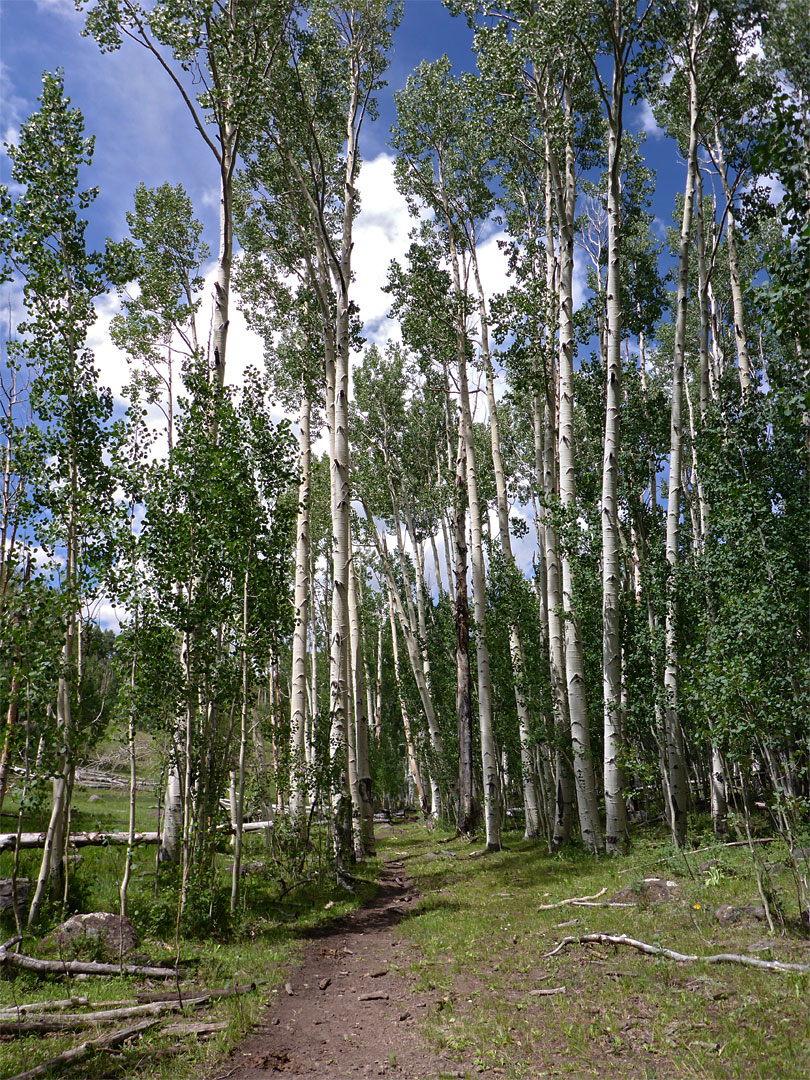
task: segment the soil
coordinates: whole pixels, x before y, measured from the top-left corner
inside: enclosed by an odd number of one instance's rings
[[[302,963],[276,995],[264,1017],[244,1043],[233,1052],[210,1080],[291,1080],[316,1077],[326,1080],[386,1076],[402,1080],[432,1080],[470,1075],[458,1061],[444,1057],[424,1041],[419,1028],[430,1007],[438,1003],[436,991],[416,991],[406,978],[412,946],[401,940],[396,927],[415,907],[418,894],[401,861],[386,862],[376,897],[363,908],[319,931],[306,949]]]

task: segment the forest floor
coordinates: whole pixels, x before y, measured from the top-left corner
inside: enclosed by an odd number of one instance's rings
[[[217,1080],[255,1080],[268,1077],[292,1080],[315,1077],[343,1080],[354,1077],[396,1076],[400,1080],[424,1080],[467,1075],[457,1059],[432,1048],[421,1033],[420,1024],[430,1009],[445,1003],[434,991],[416,989],[406,975],[415,947],[402,937],[400,924],[416,912],[418,899],[414,881],[406,875],[402,860],[388,860],[383,865],[377,895],[366,906],[311,934],[300,966],[294,970],[249,1038],[233,1052],[215,1075]]]
[[[772,935],[759,907],[751,852],[710,842],[693,853],[675,853],[663,837],[640,838],[628,859],[594,859],[575,849],[551,856],[510,832],[504,852],[480,857],[474,847],[413,823],[379,828],[382,875],[379,893],[367,906],[310,935],[297,967],[288,969],[286,988],[277,988],[255,1032],[206,1078],[210,1080],[279,1080],[318,1077],[327,1080],[381,1076],[403,1080],[492,1077],[520,1080],[569,1076],[602,1080],[803,1079],[810,1075],[810,974],[759,971],[736,965],[681,964],[610,945],[574,945],[547,957],[564,936],[599,932],[626,935],[697,956],[724,951],[810,965],[810,942],[791,909],[790,886],[778,844],[755,849],[760,869],[781,901],[781,921]],[[566,901],[596,894],[602,898],[582,905]]]
[[[204,896],[191,895],[189,932],[176,943],[177,877],[163,867],[155,890],[154,848],[137,849],[130,912],[141,938],[139,949],[155,963],[173,962],[178,950],[190,975],[183,994],[255,982],[255,991],[218,1000],[202,1012],[165,1022],[112,1052],[97,1053],[68,1075],[90,1080],[334,1080],[383,1076],[390,1080],[577,1078],[583,1080],[802,1080],[810,1076],[810,973],[759,970],[734,964],[680,963],[609,943],[580,943],[583,934],[623,935],[700,957],[722,952],[810,966],[810,935],[800,916],[785,844],[769,839],[767,819],[757,822],[757,845],[728,847],[714,840],[707,820],[695,819],[688,850],[675,852],[660,822],[637,827],[627,857],[593,858],[575,844],[549,855],[545,844],[526,842],[516,827],[504,832],[504,850],[491,855],[443,830],[400,818],[376,825],[378,857],[357,867],[354,893],[313,878],[259,836],[250,836],[239,918],[227,919],[230,854],[220,853],[225,918],[215,919]],[[121,976],[42,978],[27,971],[0,976],[0,1009],[81,994],[98,1005],[165,989],[164,984]],[[83,848],[72,873],[74,910],[116,911],[124,849]],[[86,1030],[0,1036],[0,1076],[16,1076],[89,1037]],[[120,829],[128,814],[126,792],[76,792],[76,829]],[[35,877],[39,852],[22,852],[20,875]],[[138,828],[150,828],[155,810],[148,795],[141,801]],[[771,905],[772,931],[762,905],[757,875]],[[10,873],[12,854],[0,855],[0,877]],[[36,956],[40,944],[36,935],[25,940],[25,951]],[[321,839],[317,833],[310,854],[317,872]],[[801,842],[810,863],[810,835]]]

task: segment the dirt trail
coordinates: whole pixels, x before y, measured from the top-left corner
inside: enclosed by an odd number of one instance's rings
[[[307,948],[301,966],[295,971],[247,1040],[224,1062],[211,1080],[294,1080],[299,1077],[344,1080],[359,1077],[389,1076],[398,1080],[431,1080],[469,1075],[457,1061],[449,1061],[427,1045],[418,1030],[429,1006],[437,1001],[437,992],[415,992],[400,972],[407,966],[410,946],[401,941],[396,925],[415,907],[416,892],[412,881],[405,874],[402,861],[386,862],[377,896],[365,907],[324,929]]]

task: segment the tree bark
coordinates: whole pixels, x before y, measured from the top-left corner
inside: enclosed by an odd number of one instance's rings
[[[621,592],[618,504],[618,479],[620,440],[622,359],[621,262],[622,223],[621,214],[621,147],[625,83],[623,9],[621,0],[614,0],[612,33],[614,57],[609,113],[607,214],[608,218],[606,397],[603,456],[601,512],[602,540],[602,644],[604,746],[604,788],[606,812],[605,845],[608,853],[622,853],[628,840],[623,771],[620,761],[623,738],[621,719],[621,633],[619,609]]]
[[[564,178],[552,157],[560,236],[559,367],[559,419],[558,444],[560,501],[567,515],[576,515],[574,427],[573,344],[574,334],[573,309],[574,223],[576,204],[575,158],[572,134],[566,140]],[[560,554],[563,606],[565,621],[565,661],[574,773],[581,835],[586,848],[594,853],[603,850],[604,844],[597,806],[593,758],[591,750],[581,632],[573,604],[573,572],[571,554],[563,544]],[[567,124],[573,131],[573,108],[570,86],[564,86],[564,104]]]
[[[669,782],[670,808],[670,828],[674,842],[680,847],[686,842],[688,799],[688,784],[682,731],[678,712],[677,581],[680,535],[684,362],[687,322],[689,258],[694,204],[697,157],[699,112],[697,79],[694,62],[699,40],[700,31],[696,17],[691,30],[689,76],[689,111],[690,119],[686,182],[679,243],[678,274],[671,399],[669,476],[666,539],[666,557],[669,569],[667,585],[665,630],[666,638],[666,654],[664,674],[666,756]]]
[[[300,469],[298,497],[294,608],[295,617],[292,654],[292,681],[290,734],[291,746],[291,817],[298,826],[305,819],[307,800],[306,764],[307,682],[307,659],[310,597],[309,592],[310,546],[309,528],[310,508],[311,440],[310,432],[311,398],[307,386],[302,389],[300,407]]]

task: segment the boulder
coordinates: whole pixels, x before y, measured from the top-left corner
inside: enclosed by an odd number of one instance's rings
[[[66,958],[83,958],[114,963],[122,956],[129,954],[138,944],[137,932],[129,919],[116,914],[105,912],[74,915],[59,926],[41,942],[41,950],[48,952],[57,952]]]
[[[27,911],[27,904],[31,885],[30,878],[16,878],[16,890],[14,890],[14,878],[2,878],[0,882],[0,912],[12,912],[14,907],[14,895],[16,891],[18,909],[22,912]]]
[[[626,903],[630,902],[647,903],[659,903],[679,899],[682,891],[677,881],[656,877],[651,877],[640,880],[621,889],[610,898],[611,902]]]
[[[715,918],[724,925],[731,925],[747,921],[765,921],[767,916],[763,905],[753,904],[746,904],[741,906],[723,905],[715,911]]]

